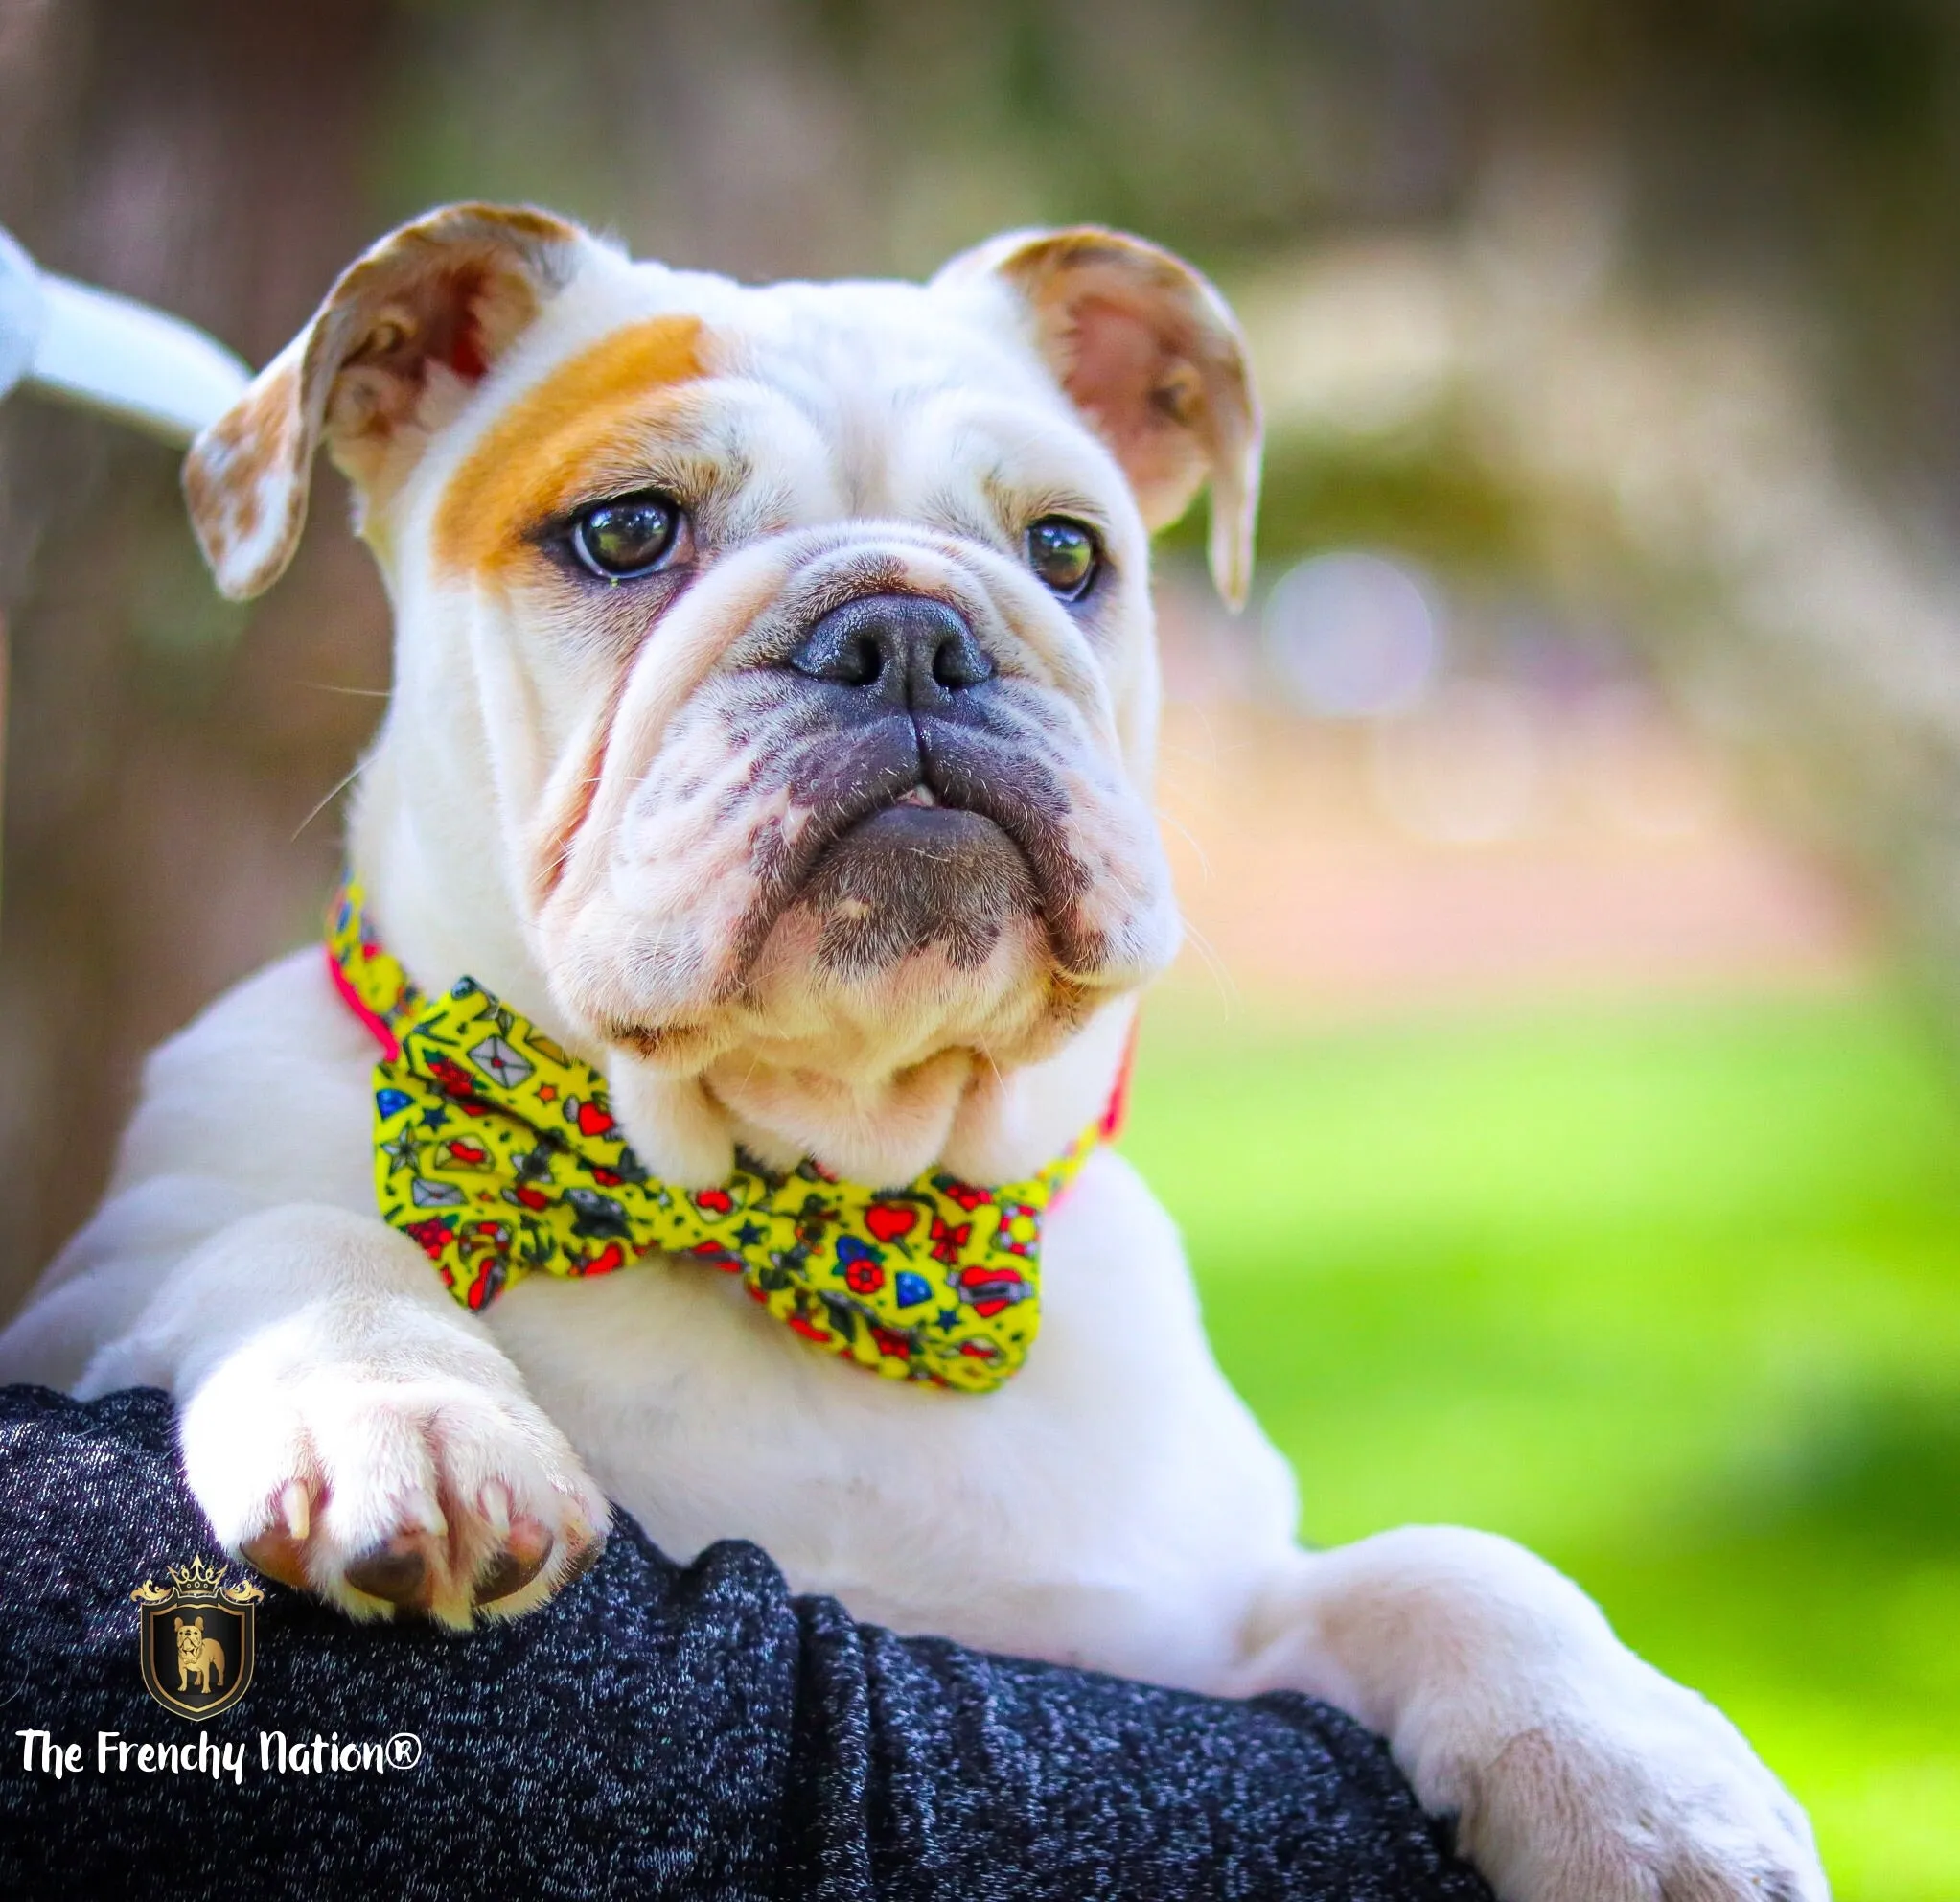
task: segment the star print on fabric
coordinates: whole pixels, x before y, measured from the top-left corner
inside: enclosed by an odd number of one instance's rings
[[[404,1170],[414,1170],[420,1147],[411,1133],[404,1131],[399,1135],[378,1145],[379,1154],[385,1160],[391,1173]]]
[[[422,1111],[421,1121],[423,1127],[432,1130],[440,1129],[449,1123],[450,1116],[449,1109],[439,1102]]]
[[[766,1231],[760,1226],[752,1221],[745,1221],[737,1230],[735,1239],[738,1244],[745,1247],[752,1247],[760,1245],[766,1238]]]

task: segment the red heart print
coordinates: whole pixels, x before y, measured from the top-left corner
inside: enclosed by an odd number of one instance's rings
[[[577,1123],[582,1134],[589,1138],[607,1133],[615,1126],[614,1119],[608,1111],[594,1102],[580,1102],[577,1107]]]
[[[727,1215],[733,1211],[733,1199],[726,1189],[711,1188],[697,1193],[693,1198],[699,1208],[704,1212],[720,1215]]]
[[[919,1221],[919,1211],[914,1207],[874,1202],[867,1208],[865,1219],[866,1228],[881,1241],[890,1242],[911,1231]]]

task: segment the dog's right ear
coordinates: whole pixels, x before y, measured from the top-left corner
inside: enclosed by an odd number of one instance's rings
[[[582,252],[596,243],[576,225],[536,210],[464,203],[440,209],[396,230],[343,272],[307,327],[271,361],[234,406],[200,434],[185,458],[183,483],[194,527],[221,591],[232,599],[248,599],[270,586],[287,568],[305,523],[312,457],[321,441],[357,487],[363,516],[397,490],[430,437],[576,269]]]
[[[1124,233],[1088,226],[1004,234],[951,260],[933,282],[956,290],[992,284],[1018,304],[1030,338],[1066,394],[1106,442],[1131,484],[1146,525],[1153,533],[1180,518],[1203,484],[1211,484],[1210,565],[1215,584],[1230,606],[1242,607],[1250,582],[1259,476],[1261,420],[1242,332],[1223,297],[1201,273],[1173,254]]]

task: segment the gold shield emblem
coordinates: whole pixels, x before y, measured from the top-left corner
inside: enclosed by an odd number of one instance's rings
[[[129,1594],[140,1606],[140,1667],[144,1685],[161,1705],[180,1716],[199,1722],[237,1703],[250,1684],[256,1661],[255,1611],[264,1594],[248,1578],[228,1586],[223,1583],[228,1566],[213,1567],[195,1557],[189,1566],[168,1568],[169,1587],[159,1587],[148,1579]]]

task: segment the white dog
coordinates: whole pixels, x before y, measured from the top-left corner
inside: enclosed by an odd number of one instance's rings
[[[189,504],[221,588],[246,597],[279,576],[300,533],[317,444],[348,473],[400,626],[393,704],[360,781],[349,849],[372,931],[431,998],[466,975],[506,1007],[511,1037],[596,1065],[658,1206],[804,1167],[804,1186],[1034,1182],[1103,1111],[1124,1065],[1138,989],[1171,957],[1179,931],[1149,803],[1158,702],[1146,542],[1211,482],[1212,573],[1234,602],[1246,586],[1260,430],[1238,330],[1213,289],[1162,250],[1102,230],[1011,235],[957,259],[929,283],[737,284],[642,263],[545,214],[459,206],[401,229],[346,271],[313,320],[191,453]],[[1806,1820],[1722,1716],[1631,1656],[1580,1590],[1510,1542],[1459,1529],[1403,1529],[1324,1554],[1299,1548],[1290,1475],[1212,1363],[1173,1225],[1120,1156],[1095,1146],[1045,1219],[1037,1341],[995,1392],[866,1374],[781,1323],[797,1300],[654,1249],[618,1273],[520,1273],[473,1312],[429,1262],[465,1191],[434,1185],[433,1232],[384,1219],[376,1195],[376,1040],[314,948],[243,983],[153,1057],[108,1197],[0,1343],[0,1372],[91,1393],[149,1382],[176,1395],[189,1480],[227,1548],[361,1616],[411,1608],[451,1623],[535,1607],[590,1559],[615,1498],[677,1557],[728,1535],[758,1541],[799,1590],[834,1593],[862,1619],[1218,1693],[1313,1692],[1384,1734],[1418,1794],[1510,1902],[1824,1897]],[[523,1230],[521,1170],[492,1202]],[[937,1319],[994,1327],[998,1298]],[[999,1331],[959,1352],[1012,1362]]]

